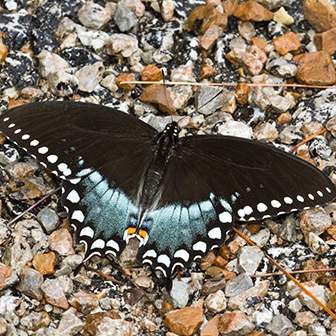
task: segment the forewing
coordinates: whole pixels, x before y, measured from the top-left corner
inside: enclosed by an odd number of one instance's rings
[[[64,190],[62,200],[64,205],[68,208],[70,221],[76,226],[78,239],[85,242],[88,246],[87,255],[94,253],[103,253],[108,250],[119,254],[124,245],[122,238],[123,233],[127,226],[130,213],[136,212],[136,201],[139,188],[146,170],[151,161],[155,145],[155,136],[157,132],[150,126],[122,112],[102,106],[91,104],[60,102],[49,102],[26,105],[10,110],[2,115],[0,123],[0,129],[9,138],[25,149],[50,170],[68,180],[63,183]]]

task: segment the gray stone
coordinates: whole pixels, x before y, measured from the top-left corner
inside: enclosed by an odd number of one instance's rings
[[[68,335],[74,335],[80,332],[85,324],[73,313],[69,312],[64,314],[63,314],[62,318],[59,324],[57,331],[61,336],[61,334]]]
[[[61,70],[52,71],[48,74],[47,79],[51,90],[53,94],[57,95],[55,96],[66,97],[72,95],[78,90],[78,79],[73,75],[72,74],[61,69]]]
[[[328,336],[328,334],[325,327],[320,324],[316,323],[317,324],[313,324],[308,327],[308,332],[309,336]]]
[[[182,308],[186,306],[188,302],[189,298],[188,289],[188,284],[183,281],[179,281],[176,279],[174,279],[172,284],[172,288],[170,292],[170,295],[172,300],[172,304],[174,308]]]
[[[116,11],[114,14],[114,21],[116,25],[117,25],[121,32],[126,32],[133,28],[136,24],[137,24],[138,20],[136,16],[130,8],[122,2],[118,2],[117,6]]]
[[[89,28],[98,29],[100,28],[111,19],[111,15],[110,11],[92,1],[86,1],[80,9],[79,8],[78,14],[78,18],[81,23],[85,26]]]
[[[297,126],[295,126],[291,125],[284,128],[282,132],[279,135],[279,139],[282,143],[290,145],[301,141],[303,137],[303,135],[302,133]]]
[[[310,153],[314,153],[314,155],[318,155],[320,157],[325,160],[328,160],[332,154],[334,152],[333,151],[330,146],[329,147],[328,140],[323,136],[316,136],[312,141],[309,146],[309,149]]]
[[[74,75],[78,80],[78,89],[85,92],[92,92],[100,82],[102,78],[104,70],[104,66],[102,62],[97,62],[93,64],[85,66],[78,70]]]
[[[240,250],[238,254],[238,267],[248,274],[254,274],[258,267],[264,255],[260,248],[255,246],[245,246],[240,249]]]
[[[252,287],[253,287],[253,282],[251,278],[245,273],[241,274],[229,281],[227,283],[225,287],[225,296],[229,297],[233,297],[238,295],[244,291]]]
[[[112,34],[107,42],[106,49],[107,54],[111,55],[115,55],[120,54],[124,57],[129,57],[138,50],[138,41],[135,37],[125,34]]]
[[[326,253],[329,249],[329,247],[327,243],[321,238],[314,233],[313,232],[309,232],[308,237],[308,243],[309,247],[313,253],[318,254],[322,254]]]
[[[226,309],[227,305],[226,299],[223,291],[219,290],[217,292],[210,294],[205,298],[204,303],[207,310],[211,313],[216,314],[225,309]]]
[[[60,220],[58,216],[55,211],[49,208],[43,208],[37,215],[37,219],[41,224],[47,233],[50,233],[55,230],[58,226],[60,222]]]
[[[17,290],[29,296],[38,300],[42,300],[42,294],[41,287],[43,283],[43,275],[37,271],[33,269],[29,268],[23,268],[21,273],[20,276],[21,281],[17,287],[16,286]]]
[[[36,55],[39,61],[39,67],[38,67],[41,77],[46,78],[47,78],[50,73],[56,71],[62,70],[63,69],[70,68],[70,66],[68,62],[58,55],[54,53],[52,53],[46,50],[43,50],[40,54]]]
[[[296,62],[289,60],[281,58],[276,58],[278,59],[272,59],[267,62],[265,66],[265,68],[273,74],[273,75],[278,76],[284,78],[288,78],[295,77],[297,73],[297,69],[298,67]]]
[[[298,223],[298,221],[299,220],[295,219],[294,215],[290,215],[288,216],[287,216],[279,227],[278,236],[286,241],[295,242],[297,237],[296,227]]]
[[[291,334],[294,330],[294,328],[290,320],[285,316],[281,314],[279,314],[274,317],[271,322],[267,325],[266,329],[273,335],[279,336],[279,335],[283,336],[287,336]]]

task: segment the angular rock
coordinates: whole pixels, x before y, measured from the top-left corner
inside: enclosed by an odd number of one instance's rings
[[[37,271],[28,267],[23,267],[20,276],[20,282],[16,289],[29,296],[38,300],[42,300],[42,294],[41,287],[43,283],[43,275]]]
[[[94,1],[86,1],[80,9],[79,8],[78,14],[78,18],[81,23],[85,26],[89,28],[95,29],[99,29],[111,19],[111,12],[106,9],[98,4],[93,2]]]
[[[281,55],[283,56],[290,52],[294,53],[298,53],[300,51],[301,47],[301,43],[298,35],[292,32],[283,35],[279,37],[273,39],[273,43],[276,51]]]
[[[48,253],[35,255],[32,263],[34,268],[42,274],[45,275],[51,275],[55,273],[55,269],[54,268],[56,264],[57,259],[55,254],[54,252],[50,252]]]
[[[48,238],[49,246],[50,244],[50,249],[56,251],[62,256],[66,256],[74,253],[73,246],[73,242],[72,237],[68,230],[64,229],[66,228],[62,228],[58,230],[53,232]]]
[[[47,302],[56,307],[58,307],[64,309],[68,309],[69,305],[61,285],[58,281],[57,279],[48,279],[42,284],[41,289]]]
[[[244,291],[249,289],[249,288],[253,287],[253,283],[251,278],[245,273],[241,273],[243,274],[240,274],[232,280],[228,281],[225,287],[225,296],[230,297],[234,297],[240,294]]]
[[[251,0],[238,5],[237,5],[233,13],[234,17],[243,21],[252,21],[257,22],[268,21],[272,20],[273,16],[273,13],[255,1]]]
[[[89,93],[93,91],[100,82],[103,76],[104,68],[104,66],[102,62],[97,62],[93,64],[85,66],[78,70],[74,75],[78,80],[78,89],[84,92],[88,92]]]
[[[293,60],[298,63],[298,71],[296,79],[301,83],[312,85],[331,85],[335,84],[336,80],[336,74],[335,67],[333,63],[332,59],[329,53],[325,51],[320,51],[318,52],[308,53],[299,55],[294,57]]]
[[[315,34],[314,39],[315,44],[318,50],[322,50],[326,51],[331,55],[335,53],[336,51],[336,27],[323,32],[318,34]]]
[[[41,224],[47,233],[50,233],[56,229],[60,222],[60,218],[58,216],[55,211],[49,208],[43,208],[37,215],[37,219]]]
[[[328,0],[318,0],[320,1],[312,0],[304,0],[303,5],[303,10],[305,18],[317,33],[323,32],[336,27],[336,12],[334,8],[329,4]]]
[[[220,318],[218,323],[218,327],[220,334],[224,336],[237,335],[246,335],[252,332],[254,328],[253,324],[250,321],[248,317],[244,312],[238,311],[231,311],[233,312],[226,311]]]
[[[294,331],[294,328],[291,322],[287,317],[282,314],[279,314],[274,317],[271,322],[267,325],[266,329],[273,335],[277,335],[288,336]]]
[[[219,290],[217,292],[210,294],[205,298],[204,304],[206,308],[210,313],[215,314],[216,314],[225,309],[227,305],[226,303],[226,299],[223,291]]]
[[[201,307],[189,306],[191,307],[186,307],[172,312],[167,315],[164,321],[165,326],[172,332],[176,333],[174,334],[189,336],[194,335],[203,322],[204,315]]]

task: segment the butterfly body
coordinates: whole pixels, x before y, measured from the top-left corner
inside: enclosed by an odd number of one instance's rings
[[[10,139],[15,142],[63,180],[62,202],[68,211],[69,220],[76,230],[77,239],[86,245],[86,259],[94,254],[103,255],[107,254],[120,255],[131,237],[136,237],[141,241],[137,257],[140,262],[151,264],[154,268],[162,270],[169,280],[177,265],[188,266],[195,258],[205,256],[209,250],[223,243],[235,220],[261,220],[265,218],[328,203],[336,198],[336,189],[333,183],[316,168],[300,159],[267,145],[236,137],[209,135],[178,138],[179,129],[176,123],[168,124],[163,132],[159,133],[152,127],[125,113],[99,105],[65,102],[49,102],[24,105],[6,112],[0,117],[0,130]]]

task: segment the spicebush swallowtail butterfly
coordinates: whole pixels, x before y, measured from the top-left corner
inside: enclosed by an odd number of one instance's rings
[[[45,166],[63,179],[62,203],[67,210],[69,220],[76,230],[77,239],[86,245],[85,260],[95,254],[102,255],[111,254],[117,256],[122,252],[131,237],[136,237],[141,241],[137,256],[139,262],[151,264],[153,268],[162,270],[169,282],[176,265],[187,266],[197,257],[204,257],[212,248],[222,245],[235,220],[261,220],[265,218],[328,203],[336,198],[336,188],[330,179],[312,165],[294,156],[267,145],[237,137],[213,135],[178,137],[180,129],[175,122],[168,124],[163,132],[159,133],[149,125],[127,114],[111,108],[92,104],[68,102],[47,102],[24,105],[6,112],[1,116],[0,129],[7,137],[24,149]]]

